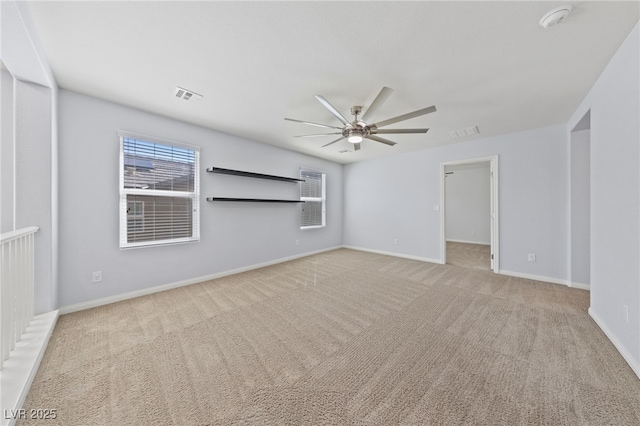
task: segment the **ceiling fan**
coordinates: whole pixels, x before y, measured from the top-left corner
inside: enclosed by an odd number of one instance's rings
[[[338,131],[330,133],[303,135],[295,136],[300,138],[309,137],[319,137],[331,135],[342,135],[337,139],[322,146],[324,147],[329,146],[346,138],[349,142],[353,144],[356,151],[360,149],[360,144],[364,139],[368,139],[391,146],[397,143],[376,135],[383,134],[402,134],[425,133],[430,129],[426,128],[402,129],[380,129],[382,127],[430,113],[435,112],[437,107],[432,106],[371,124],[367,123],[367,118],[377,110],[387,99],[394,90],[384,86],[366,111],[361,116],[362,106],[352,106],[351,113],[355,118],[351,123],[328,101],[323,96],[317,95],[313,96],[337,118],[342,122],[343,126],[341,127],[305,121],[289,118],[285,118],[285,120],[291,121],[324,128],[334,129]]]

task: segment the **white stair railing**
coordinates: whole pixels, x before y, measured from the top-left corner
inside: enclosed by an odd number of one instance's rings
[[[0,363],[0,370],[21,337],[26,330],[27,326],[34,316],[34,234],[38,231],[39,227],[29,227],[6,233],[0,235]]]

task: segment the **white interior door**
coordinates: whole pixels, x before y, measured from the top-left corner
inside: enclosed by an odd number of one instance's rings
[[[495,196],[494,177],[494,165],[492,160],[490,163],[490,240],[491,244],[490,265],[490,269],[495,272],[496,271],[495,264],[495,256],[494,252],[495,242],[495,205],[494,200]]]
[[[490,162],[490,201],[491,207],[490,218],[491,252],[491,263],[490,267],[493,272],[499,273],[499,189],[498,166],[498,156],[493,156]]]

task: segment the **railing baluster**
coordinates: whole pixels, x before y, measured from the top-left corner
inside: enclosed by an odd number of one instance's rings
[[[30,227],[0,235],[0,370],[25,332],[34,315],[34,292],[35,242],[34,235],[38,228]]]
[[[19,264],[16,251],[17,245],[17,239],[10,242],[11,263],[9,266],[12,271],[12,277],[9,285],[10,291],[10,307],[9,305],[10,320],[9,320],[11,328],[10,334],[9,349],[11,351],[15,349],[16,337],[16,291],[17,283],[19,280]]]
[[[15,309],[15,342],[18,342],[23,332],[23,309],[26,302],[23,291],[25,282],[25,256],[23,248],[24,237],[23,237],[16,240],[16,258],[18,269],[18,278],[15,284],[14,311]],[[15,348],[15,343],[14,344],[14,350]]]
[[[34,315],[34,296],[35,274],[35,233],[31,233],[28,237],[29,245],[29,251],[31,254],[29,257],[28,274],[28,281],[33,284],[27,287],[27,316],[32,319]]]
[[[6,317],[7,315],[7,295],[6,286],[4,283],[8,282],[8,270],[4,265],[8,264],[8,249],[5,244],[0,244],[0,251],[1,255],[0,262],[0,334],[0,367],[1,369],[5,358],[5,349],[7,346],[8,332],[7,327],[8,321]]]

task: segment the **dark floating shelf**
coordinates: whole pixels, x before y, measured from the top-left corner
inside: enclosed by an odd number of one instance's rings
[[[214,173],[231,175],[248,177],[289,182],[304,182],[304,179],[301,179],[286,177],[271,175],[250,172],[228,169],[221,168],[215,167],[211,167],[207,169],[207,172]]]
[[[220,201],[227,202],[252,202],[275,203],[302,203],[305,201],[295,200],[269,199],[244,198],[233,198],[213,197],[209,197],[205,200],[212,202]]]

